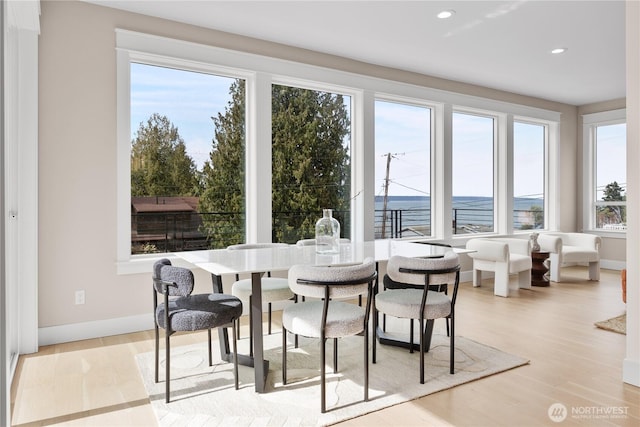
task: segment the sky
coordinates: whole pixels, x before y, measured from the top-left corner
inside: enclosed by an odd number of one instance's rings
[[[154,112],[164,115],[178,128],[178,132],[186,144],[187,151],[200,171],[211,150],[214,128],[211,117],[224,110],[230,99],[229,89],[234,79],[206,74],[138,64],[131,64],[131,131],[133,140],[141,123],[145,123]]]
[[[229,88],[234,79],[213,75],[138,64],[131,64],[131,131],[133,140],[141,122],[145,122],[154,113],[165,115],[176,127],[197,167],[201,169],[211,150],[214,127],[211,117],[223,112],[230,99]],[[375,165],[376,195],[383,195],[387,158],[391,154],[388,195],[426,196],[430,194],[429,182],[430,176],[429,142],[430,136],[430,109],[423,106],[408,105],[378,100],[375,107]],[[493,123],[491,118],[455,112],[453,119],[453,196],[491,196],[493,189],[492,157]],[[517,123],[514,127],[514,194],[518,197],[541,197],[544,186],[544,159],[542,126]],[[625,144],[619,126],[603,131],[602,140],[602,161],[598,163],[598,183],[616,180],[622,184],[625,176],[617,159],[625,158]]]

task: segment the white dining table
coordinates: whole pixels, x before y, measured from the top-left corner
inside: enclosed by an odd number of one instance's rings
[[[360,263],[367,258],[373,258],[376,262],[387,261],[394,255],[410,257],[442,257],[444,253],[452,248],[427,244],[387,239],[374,241],[341,243],[338,254],[316,254],[316,247],[291,245],[268,248],[233,250],[222,249],[176,252],[174,255],[211,274],[214,293],[223,293],[222,276],[229,274],[251,274],[252,290],[251,307],[254,339],[253,357],[238,354],[239,363],[254,367],[255,379],[255,392],[264,392],[269,363],[264,358],[263,338],[261,277],[267,272],[286,271],[291,267],[298,264],[325,266],[351,265]],[[233,356],[229,347],[228,331],[222,327],[219,331],[221,357],[227,361],[231,361]],[[454,248],[456,252],[465,250]]]

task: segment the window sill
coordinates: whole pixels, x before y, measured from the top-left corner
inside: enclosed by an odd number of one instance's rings
[[[170,259],[173,265],[184,267],[193,268],[193,265],[191,265],[171,253],[167,253],[163,254],[143,255],[137,255],[132,257],[126,261],[116,261],[117,275],[149,274],[151,274],[154,263],[158,260],[164,258]]]
[[[627,234],[626,230],[624,231],[614,231],[599,229],[590,229],[588,230],[583,230],[584,233],[594,234],[604,238],[619,239],[627,239]]]

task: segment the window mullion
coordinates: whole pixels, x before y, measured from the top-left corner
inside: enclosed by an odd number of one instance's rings
[[[246,134],[246,164],[245,168],[246,208],[246,234],[245,238],[247,243],[272,242],[272,226],[271,215],[263,214],[272,210],[271,188],[272,182],[271,115],[271,75],[264,73],[256,73],[253,77],[246,79],[246,121],[247,125]]]

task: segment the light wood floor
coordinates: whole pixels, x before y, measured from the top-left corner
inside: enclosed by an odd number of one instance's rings
[[[588,282],[586,268],[563,269],[567,281],[544,288],[514,291],[510,298],[494,297],[491,281],[486,281],[482,288],[473,288],[470,283],[462,283],[456,307],[456,334],[470,338],[531,360],[528,365],[344,422],[343,426],[411,425],[434,426],[529,426],[556,425],[547,414],[553,403],[563,403],[571,414],[561,425],[640,426],[640,389],[622,382],[622,362],[625,355],[625,336],[595,328],[593,322],[624,314],[625,306],[621,300],[619,272],[603,270],[600,282]],[[156,421],[137,370],[134,354],[153,351],[153,331],[143,332],[43,347],[37,354],[21,356],[11,394],[14,426],[73,425],[94,426],[156,426]],[[203,334],[185,334],[171,339],[178,345],[204,340]],[[627,411],[622,418],[594,415],[594,411],[612,411]],[[583,418],[572,418],[571,411],[578,411]]]

